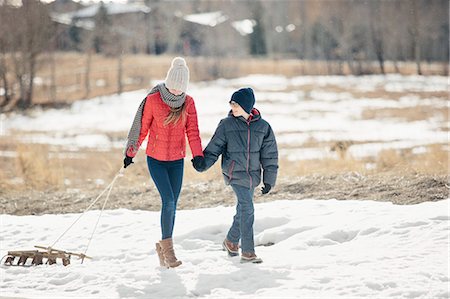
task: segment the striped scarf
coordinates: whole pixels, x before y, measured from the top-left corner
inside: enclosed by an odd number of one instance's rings
[[[155,93],[160,92],[161,98],[169,107],[174,108],[178,108],[182,106],[185,101],[186,96],[185,92],[180,95],[175,95],[169,92],[164,83],[161,83],[152,88],[150,92],[143,100],[139,106],[135,116],[130,130],[128,134],[127,141],[124,154],[126,155],[130,148],[134,156],[136,154],[139,148],[138,142],[140,134],[141,128],[142,119],[144,108],[146,102],[147,96]]]

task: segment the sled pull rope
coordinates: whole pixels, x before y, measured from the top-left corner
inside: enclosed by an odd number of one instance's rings
[[[109,199],[110,194],[116,179],[122,174],[122,172],[123,166],[120,171],[118,173],[114,178],[110,185],[108,192],[97,220],[85,250],[84,253],[85,256],[87,252],[87,251],[93,237],[96,230],[101,217],[107,202]],[[81,262],[82,264],[84,260],[84,257]]]
[[[108,190],[108,193],[99,216],[98,219],[88,243],[88,244],[84,253],[86,253],[89,245],[93,236],[97,226],[100,218],[107,202],[113,186],[118,177],[122,175],[123,173],[124,167],[122,166],[111,182],[97,197],[79,216],[58,238],[56,240],[48,249],[51,249],[79,220],[84,214],[92,208],[92,207],[104,193]]]

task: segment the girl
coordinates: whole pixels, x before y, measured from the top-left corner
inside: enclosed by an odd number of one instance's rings
[[[237,200],[236,214],[231,227],[223,243],[223,247],[230,256],[237,256],[239,252],[239,239],[241,243],[241,262],[262,263],[261,259],[256,256],[254,246],[253,232],[254,212],[253,201],[254,189],[261,181],[261,166],[263,171],[263,181],[262,194],[267,194],[275,184],[278,168],[278,155],[277,146],[274,134],[268,122],[262,119],[260,112],[254,108],[255,98],[252,88],[243,88],[233,93],[230,101],[231,109],[229,116],[221,120],[210,142],[204,151],[205,166],[200,165],[193,160],[194,168],[198,171],[205,171],[215,163],[220,155],[222,155],[222,172],[226,184],[231,186],[236,194]]]
[[[178,267],[182,262],[176,258],[173,247],[172,235],[174,226],[177,203],[181,189],[186,151],[186,134],[187,136],[196,167],[204,167],[204,160],[198,126],[196,110],[193,98],[186,94],[187,87],[189,80],[189,70],[183,57],[176,57],[172,62],[164,83],[155,86],[145,99],[140,104],[128,136],[128,141],[125,151],[124,168],[130,165],[144,139],[148,136],[148,142],[146,151],[148,169],[161,197],[162,202],[161,217],[161,223],[162,239],[155,245],[159,257],[161,266],[170,267]]]

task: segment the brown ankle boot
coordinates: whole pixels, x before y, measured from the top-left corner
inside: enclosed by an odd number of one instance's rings
[[[241,258],[241,263],[253,263],[258,264],[263,262],[262,259],[257,257],[255,253],[247,252],[249,253],[243,252],[242,251]]]
[[[161,268],[162,267],[168,267],[165,263],[164,255],[163,255],[161,247],[159,243],[160,242],[156,243],[156,251],[158,255]]]
[[[223,249],[228,252],[228,255],[232,257],[234,256],[238,256],[239,254],[239,245],[233,243],[226,238],[225,238],[222,244]]]
[[[169,267],[177,267],[183,263],[177,259],[174,252],[172,238],[168,238],[166,239],[162,240],[158,243],[160,244],[162,253],[164,257],[165,265]]]

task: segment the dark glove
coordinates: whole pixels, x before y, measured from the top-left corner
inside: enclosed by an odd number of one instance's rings
[[[128,156],[127,154],[126,157],[124,159],[124,168],[125,168],[131,164],[131,163],[135,163],[131,160],[134,158]]]
[[[206,166],[205,160],[203,156],[196,156],[191,160],[193,165],[193,166],[196,170],[200,172],[201,171],[205,170]]]
[[[269,193],[272,187],[270,184],[266,183],[264,183],[264,187],[261,188],[261,191],[263,195]]]

